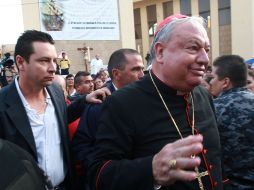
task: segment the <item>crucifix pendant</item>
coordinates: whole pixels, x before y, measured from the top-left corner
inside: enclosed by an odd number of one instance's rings
[[[196,168],[195,166],[196,178],[198,181],[199,186],[200,190],[204,190],[204,188],[201,178],[208,175],[208,171],[202,172],[200,173],[197,166]]]

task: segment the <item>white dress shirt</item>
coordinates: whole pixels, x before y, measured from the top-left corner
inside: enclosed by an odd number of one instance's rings
[[[98,70],[99,72],[102,67],[103,69],[103,61],[101,59],[97,59],[95,58],[91,60],[90,67],[90,73],[93,74],[97,74]]]
[[[26,100],[21,91],[19,87],[18,81],[16,76],[15,83],[16,87],[19,95],[25,108],[32,130],[35,141],[37,153],[39,167],[44,171],[51,181],[53,186],[56,186],[63,182],[65,177],[66,172],[64,166],[62,145],[61,144],[61,140],[59,128],[54,106],[48,93],[45,87],[45,89],[47,96],[45,101],[47,103],[45,111],[43,114],[38,114],[36,110],[32,108]]]

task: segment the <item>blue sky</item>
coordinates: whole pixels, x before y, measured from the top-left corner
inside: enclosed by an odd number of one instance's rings
[[[15,44],[17,39],[23,31],[24,30],[23,23],[22,11],[21,4],[21,0],[0,0],[0,45],[7,44]]]

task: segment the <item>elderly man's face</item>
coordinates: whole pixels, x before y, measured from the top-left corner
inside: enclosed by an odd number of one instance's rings
[[[161,80],[172,87],[177,89],[181,91],[187,91],[191,90],[196,86],[200,84],[207,68],[209,60],[208,55],[209,47],[210,49],[209,40],[206,31],[200,24],[182,23],[175,28],[171,37],[170,41],[166,43],[160,43],[162,48],[160,57],[159,64],[162,64],[162,73]]]

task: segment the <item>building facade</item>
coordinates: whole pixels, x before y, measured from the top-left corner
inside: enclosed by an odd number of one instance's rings
[[[199,15],[206,19],[208,23],[207,31],[210,38],[211,48],[209,55],[211,61],[219,55],[232,54],[238,54],[242,56],[246,59],[252,58],[254,55],[254,19],[253,15],[254,5],[254,0],[176,0],[133,0],[134,5],[134,15],[135,33],[136,47],[142,54],[145,57],[149,49],[150,44],[153,39],[153,33],[158,23],[168,16],[177,13],[188,15]]]
[[[56,48],[60,56],[62,51],[66,52],[70,60],[72,65],[70,69],[70,73],[75,73],[80,70],[86,70],[86,64],[89,72],[89,61],[87,61],[87,55],[84,54],[83,48],[87,47],[91,47],[90,56],[91,60],[98,53],[104,64],[107,64],[110,55],[116,50],[120,48],[131,48],[135,49],[134,21],[133,10],[133,0],[116,0],[118,7],[119,31],[120,40],[56,40]],[[24,28],[25,30],[32,29],[41,30],[40,19],[39,15],[40,9],[39,11],[40,6],[38,5],[43,1],[39,0],[22,0],[22,5]],[[48,0],[48,2],[53,2],[50,0]]]
[[[133,48],[138,50],[142,55],[145,58],[153,38],[153,34],[158,23],[168,16],[177,13],[181,13],[187,15],[199,15],[206,19],[208,23],[207,31],[210,39],[211,47],[209,54],[211,62],[218,56],[228,54],[236,54],[240,55],[246,59],[254,58],[254,1],[252,0],[116,0],[118,5],[119,30],[120,36],[119,40],[56,40],[56,47],[59,54],[64,50],[72,62],[71,73],[75,73],[80,70],[85,70],[87,64],[89,69],[89,64],[82,48],[87,47],[92,48],[90,57],[92,58],[99,53],[105,65],[107,63],[110,55],[114,51],[120,48]],[[32,29],[41,30],[39,14],[39,0],[22,0],[22,6],[24,26],[24,30]],[[8,51],[12,52],[14,45],[4,45],[2,48],[2,54]]]

